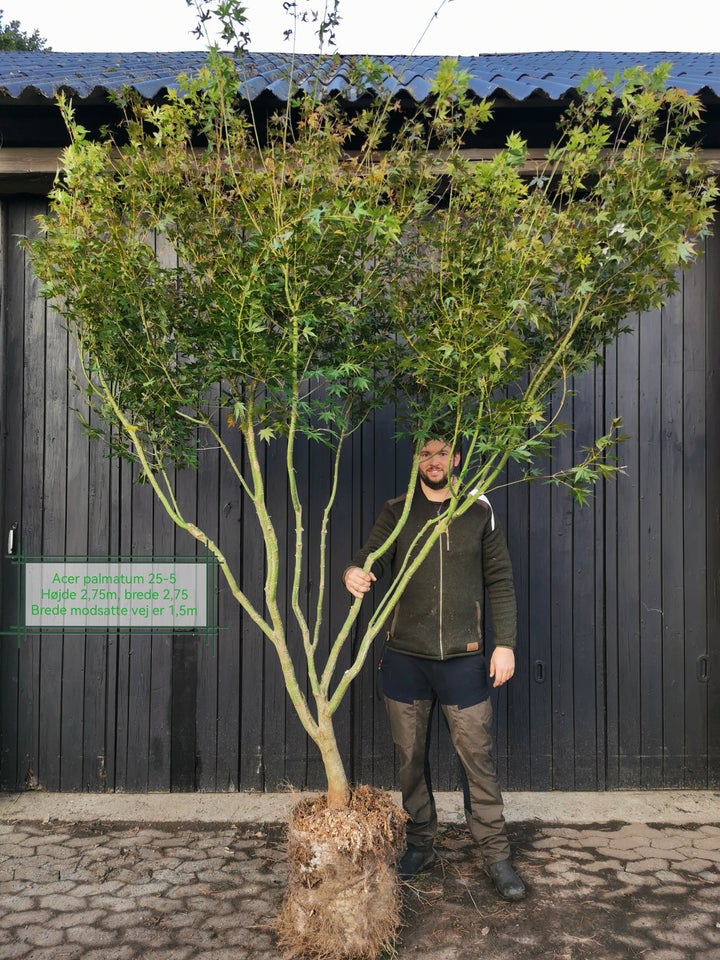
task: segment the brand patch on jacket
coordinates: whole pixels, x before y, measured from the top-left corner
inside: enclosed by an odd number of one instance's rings
[[[479,643],[477,642],[471,642],[466,645],[467,652],[474,652],[478,651],[479,647]]]

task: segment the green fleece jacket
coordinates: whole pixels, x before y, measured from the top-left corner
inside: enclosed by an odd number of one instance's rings
[[[490,602],[495,645],[514,647],[516,642],[516,603],[511,564],[504,535],[486,498],[478,498],[463,515],[454,519],[419,567],[401,597],[388,622],[388,647],[402,653],[438,660],[484,652],[483,612],[486,589]],[[389,568],[394,577],[413,542],[428,521],[434,519],[447,509],[449,502],[430,501],[418,485],[407,521],[393,545],[384,556],[373,564],[372,571],[378,578]],[[385,541],[400,520],[405,498],[401,496],[386,503],[364,546],[354,557],[351,565],[363,567],[369,554]]]

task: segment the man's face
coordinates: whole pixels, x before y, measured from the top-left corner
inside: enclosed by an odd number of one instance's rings
[[[420,452],[419,471],[422,482],[431,489],[438,490],[445,488],[448,484],[449,475],[459,462],[460,456],[458,452],[454,454],[449,446],[443,440],[433,440],[425,443]]]

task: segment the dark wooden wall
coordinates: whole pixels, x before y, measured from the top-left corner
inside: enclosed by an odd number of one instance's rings
[[[510,484],[492,498],[507,527],[521,608],[518,675],[497,700],[498,762],[503,783],[509,788],[544,790],[720,786],[719,498],[717,479],[720,455],[720,241],[711,240],[703,261],[684,277],[681,291],[661,313],[631,319],[635,331],[608,352],[606,364],[577,383],[571,410],[576,432],[555,449],[556,463],[566,463],[620,414],[631,437],[619,448],[625,474],[602,488],[589,506],[579,510],[561,488]],[[131,791],[273,789],[283,784],[323,786],[321,765],[289,707],[274,656],[220,582],[218,600],[219,634],[214,648],[199,634],[89,634],[2,636],[0,658],[0,787],[40,786],[50,790]],[[72,409],[82,403],[67,375],[74,362],[65,333],[38,295],[37,283],[16,238],[33,232],[42,199],[4,200],[2,230],[3,321],[0,327],[0,496],[3,549],[10,523],[18,521],[26,555],[194,555],[194,541],[175,530],[146,487],[134,485],[130,466],[106,459],[101,444],[88,442]],[[343,616],[349,602],[338,577],[386,498],[393,496],[408,472],[408,451],[394,445],[392,415],[388,410],[358,433],[343,471],[330,545],[334,580],[328,607],[329,631]],[[251,596],[261,597],[263,558],[259,534],[231,474],[214,450],[203,453],[200,472],[177,476],[182,504],[220,544]],[[376,693],[373,658],[337,716],[339,736],[353,779],[385,786],[394,784],[394,759],[383,710]],[[327,460],[315,447],[304,449],[306,527],[311,538],[321,493],[330,482]],[[439,722],[432,750],[436,781],[440,788],[456,787],[458,776]],[[17,567],[2,557],[2,628],[17,622]],[[281,533],[287,528],[287,491],[277,479],[271,486],[271,510]],[[311,605],[317,584],[310,572],[306,600]],[[267,475],[281,476],[269,451]]]

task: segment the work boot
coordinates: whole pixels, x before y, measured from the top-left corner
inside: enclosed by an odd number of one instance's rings
[[[507,901],[518,901],[524,899],[526,892],[525,885],[513,867],[509,859],[505,859],[486,866],[486,871],[493,883],[498,894]]]
[[[406,851],[400,860],[398,866],[398,872],[400,880],[407,880],[425,871],[435,863],[436,857],[435,851],[431,848],[425,849],[410,847]]]

